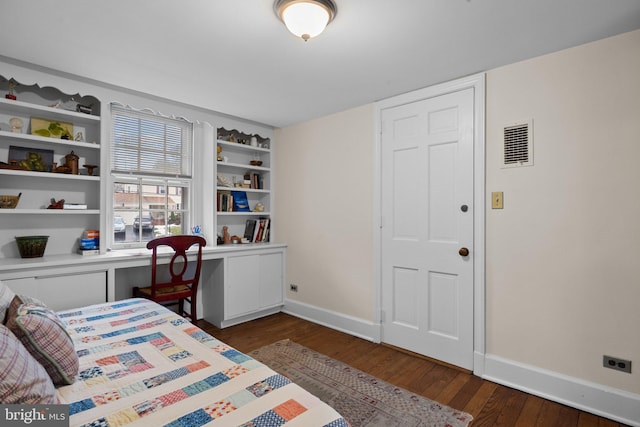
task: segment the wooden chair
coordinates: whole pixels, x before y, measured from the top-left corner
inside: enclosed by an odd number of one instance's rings
[[[190,318],[193,324],[197,322],[196,299],[202,261],[202,249],[206,244],[206,240],[200,236],[188,235],[175,235],[153,239],[147,243],[147,248],[152,250],[152,264],[151,287],[133,287],[133,296],[146,298],[167,306],[178,305],[178,314]],[[168,246],[173,250],[173,254],[168,265],[164,264],[158,264],[158,248],[162,246]],[[186,251],[197,244],[198,250],[196,259],[188,260]],[[159,271],[161,266],[165,266],[169,270],[165,273]],[[190,304],[189,314],[185,309],[185,301]]]

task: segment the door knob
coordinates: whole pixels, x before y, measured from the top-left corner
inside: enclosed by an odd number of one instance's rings
[[[465,247],[461,247],[463,248],[460,248],[458,253],[459,253],[460,256],[465,257],[469,255],[469,249]]]

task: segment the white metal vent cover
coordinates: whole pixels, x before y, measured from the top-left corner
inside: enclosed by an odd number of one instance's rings
[[[533,166],[533,137],[532,120],[507,125],[504,128],[504,152],[503,167],[507,168],[512,167],[529,166]]]

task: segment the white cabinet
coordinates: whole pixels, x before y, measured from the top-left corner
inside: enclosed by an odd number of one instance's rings
[[[251,255],[245,255],[229,257],[227,261],[227,267],[225,281],[225,316],[228,320],[239,316],[282,305],[283,301],[283,252],[276,252]]]
[[[107,302],[106,294],[107,284],[106,271],[80,273],[53,275],[46,275],[4,280],[3,283],[16,293],[30,296],[39,299],[52,309],[56,311],[74,308],[92,304]]]
[[[203,289],[204,319],[221,328],[229,326],[278,312],[283,305],[284,273],[285,253],[284,248],[274,248],[248,251],[242,254],[228,255],[224,261],[223,278],[217,276],[218,280],[222,279],[222,283],[205,283]]]
[[[223,236],[223,227],[227,227],[230,236],[244,237],[247,221],[255,221],[259,228],[261,223],[268,231],[264,234],[254,233],[251,241],[266,242],[270,241],[270,224],[272,200],[271,183],[271,142],[269,138],[263,138],[259,135],[242,133],[235,130],[228,131],[223,128],[218,128],[216,146],[217,150],[216,169],[216,227],[218,236]],[[246,210],[240,210],[234,207],[234,197],[237,202],[236,191],[246,194],[248,206]]]
[[[85,229],[100,229],[100,151],[101,121],[99,101],[91,96],[68,95],[49,87],[45,88],[33,86],[17,86],[17,101],[0,97],[0,195],[22,195],[16,209],[0,209],[0,258],[18,258],[19,254],[14,241],[14,236],[29,235],[50,235],[45,255],[69,254],[75,252],[78,240]],[[85,210],[47,209],[52,199],[63,199],[68,203],[87,205]],[[70,155],[77,156],[78,174],[71,174],[62,167]],[[67,109],[77,105],[92,105],[87,114]],[[31,156],[37,161],[26,166],[22,162]],[[66,133],[65,139],[60,137]]]

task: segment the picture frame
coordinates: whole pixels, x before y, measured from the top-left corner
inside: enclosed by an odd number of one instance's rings
[[[9,146],[8,162],[16,161],[16,166],[21,166],[25,170],[46,172],[50,172],[52,169],[54,150],[52,150],[14,146]],[[23,160],[27,161],[28,167],[20,164]],[[38,157],[34,156],[30,156],[30,153],[35,153]]]
[[[34,135],[51,138],[73,140],[74,138],[74,130],[73,123],[32,117],[31,120],[31,134]]]

